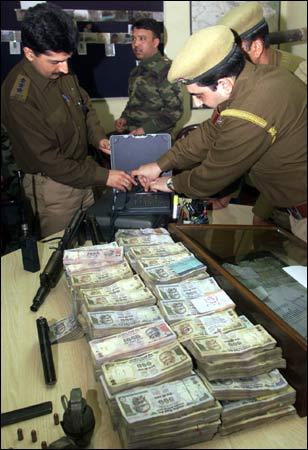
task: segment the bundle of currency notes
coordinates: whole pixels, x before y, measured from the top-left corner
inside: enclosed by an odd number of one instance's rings
[[[255,376],[236,379],[226,379],[228,380],[218,379],[210,382],[200,371],[196,371],[214,397],[219,400],[237,400],[257,397],[274,394],[286,390],[289,386],[287,382],[280,372],[276,368],[270,372]]]
[[[125,278],[132,277],[133,273],[130,267],[127,262],[125,262],[115,265],[107,266],[102,270],[98,272],[85,273],[77,274],[72,275],[71,280],[71,286],[76,289],[77,288],[88,288],[100,286],[107,286],[115,282]]]
[[[140,258],[144,258],[145,256],[150,258],[155,257],[163,257],[172,255],[180,253],[184,253],[189,254],[189,250],[181,243],[172,243],[168,244],[160,244],[146,247],[146,252],[143,246],[136,246],[130,247],[126,254],[126,258],[130,264],[135,271],[137,267],[137,262]]]
[[[74,316],[75,315],[70,316],[49,324],[49,337],[51,344],[71,341],[83,337],[85,333],[83,329],[78,322]]]
[[[117,242],[120,238],[122,238],[137,237],[150,235],[170,235],[167,229],[161,227],[159,228],[150,228],[130,229],[118,229],[116,233],[115,234],[115,238]]]
[[[217,312],[235,308],[235,304],[227,294],[222,290],[221,290],[211,294],[204,294],[203,297],[184,300],[162,300],[157,303],[165,319],[168,323],[172,323],[180,321],[189,317],[197,317]]]
[[[257,354],[261,351],[274,348],[276,345],[276,340],[260,325],[256,325],[249,328],[244,328],[228,332],[229,333],[212,336],[196,337],[185,343],[186,348],[190,351],[197,360],[203,362],[218,362],[222,359],[227,359],[231,362],[234,360],[238,361],[239,357],[243,361],[248,358]]]
[[[123,279],[109,285],[95,288],[80,289],[81,298],[85,308],[89,311],[120,310],[128,309],[140,306],[153,305],[156,303],[156,298],[150,290],[146,288],[138,275]]]
[[[221,417],[222,425],[226,426],[237,423],[239,421],[257,416],[261,414],[264,414],[272,410],[276,410],[283,407],[291,406],[295,403],[296,397],[296,392],[289,384],[284,390],[270,395],[238,400],[221,400],[222,410]]]
[[[233,310],[229,309],[223,312],[202,316],[196,317],[171,324],[172,328],[176,333],[180,342],[195,355],[197,368],[210,380],[248,377],[258,375],[272,370],[276,368],[286,368],[286,362],[282,355],[281,348],[277,347],[257,351],[253,354],[232,356],[232,359],[228,354],[226,358],[222,355],[217,358],[206,357],[199,359],[200,355],[197,356],[198,338],[207,337],[212,337],[222,333],[232,337],[232,332],[239,329],[244,328],[254,331],[254,325],[244,316],[238,316]]]
[[[111,393],[116,393],[137,386],[146,385],[156,382],[166,382],[178,378],[182,378],[189,375],[192,369],[192,362],[191,358],[182,346],[177,342],[173,342],[172,344],[163,346],[157,349],[150,350],[140,355],[116,361],[109,362],[102,365],[102,375],[108,388]]]
[[[275,348],[262,351],[248,358],[235,359],[231,361],[227,359],[223,359],[218,362],[209,362],[211,363],[197,361],[197,367],[210,381],[219,379],[240,378],[249,377],[259,375],[277,368],[282,369],[286,368],[286,360],[282,356],[282,351],[280,347],[275,347]]]
[[[116,264],[122,262],[123,262],[123,247],[105,247],[105,245],[94,245],[94,246],[72,249],[68,249],[64,250],[63,260],[63,264],[66,266],[85,263],[85,264],[96,263],[100,262],[101,264],[108,265]]]
[[[213,277],[208,277],[203,279],[192,279],[185,280],[175,284],[158,284],[154,286],[154,291],[158,299],[165,300],[188,300],[202,297],[207,294],[216,292],[221,289]]]
[[[296,415],[296,409],[291,405],[288,406],[282,406],[282,407],[270,410],[263,414],[259,414],[253,417],[243,419],[231,424],[225,425],[220,425],[219,430],[219,435],[223,436],[245,429],[249,428],[253,428],[264,423],[268,423],[279,418],[289,415]]]
[[[140,270],[140,275],[145,282],[152,284],[158,284],[173,283],[178,282],[196,275],[206,272],[207,267],[199,260],[192,255],[182,258],[178,261],[168,263],[165,265],[161,265],[164,263],[157,264],[153,266],[147,267],[142,267],[142,270]]]
[[[166,344],[176,340],[176,335],[165,321],[162,321],[151,324],[134,328],[124,332],[104,338],[92,340],[89,343],[93,362],[96,367],[100,368],[102,364],[110,361],[114,361],[139,354],[151,349],[160,347]]]
[[[210,336],[230,331],[244,327],[243,322],[233,309],[227,309],[227,310],[206,315],[189,318],[178,322],[172,323],[171,327],[177,335],[179,341],[182,342],[186,341],[198,336]]]
[[[150,246],[162,244],[169,244],[174,242],[169,234],[146,234],[138,236],[131,236],[115,238],[119,246],[123,246],[126,254],[131,247],[142,246]]]
[[[195,373],[181,379],[165,383],[133,388],[114,395],[120,412],[119,431],[121,441],[125,448],[174,448],[181,447],[184,441],[186,446],[192,443],[211,439],[216,432],[220,423],[219,418],[221,410],[221,406],[210,394],[202,381]]]
[[[129,309],[123,311],[111,310],[93,312],[89,311],[82,307],[81,309],[83,317],[85,318],[87,325],[87,333],[91,339],[110,336],[127,330],[133,328],[163,320],[163,318],[157,306],[147,306],[143,307],[140,307]]]

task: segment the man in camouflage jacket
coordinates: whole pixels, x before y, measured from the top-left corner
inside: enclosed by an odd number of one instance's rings
[[[115,128],[118,133],[129,133],[137,135],[140,134],[165,132],[170,133],[183,113],[183,101],[181,88],[168,82],[167,75],[170,68],[171,62],[159,52],[158,47],[160,40],[160,32],[159,23],[152,19],[140,19],[134,23],[132,34],[132,49],[139,63],[131,72],[129,80],[129,100],[120,118],[115,121]]]

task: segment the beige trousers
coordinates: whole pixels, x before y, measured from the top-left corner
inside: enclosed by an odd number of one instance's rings
[[[41,230],[41,237],[43,238],[58,232],[66,228],[77,210],[81,207],[83,211],[87,209],[94,203],[93,191],[89,188],[83,189],[74,188],[70,186],[59,183],[44,175],[37,174],[33,175],[27,173],[24,177],[23,184],[26,196],[30,199],[33,211],[37,210],[39,218]]]

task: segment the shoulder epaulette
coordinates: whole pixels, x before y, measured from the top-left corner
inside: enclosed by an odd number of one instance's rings
[[[22,102],[25,102],[28,96],[31,80],[27,76],[20,74],[19,74],[16,79],[10,94],[10,97]]]

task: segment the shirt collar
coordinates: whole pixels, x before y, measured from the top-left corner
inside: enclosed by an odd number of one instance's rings
[[[37,71],[31,63],[25,58],[24,59],[23,64],[25,72],[34,83],[38,86],[41,91],[45,90],[49,84],[53,82],[55,80],[50,80],[47,78],[38,73]]]
[[[142,65],[145,66],[152,63],[152,62],[156,62],[162,58],[162,56],[160,52],[158,50],[154,55],[150,57],[143,60],[140,60],[140,64],[138,65]]]
[[[235,97],[239,95],[237,94],[241,91],[243,82],[246,82],[249,78],[252,72],[256,70],[257,66],[253,64],[248,61],[245,62],[245,66],[244,68],[236,80],[230,97],[229,99],[221,103],[217,108],[219,112],[220,112],[227,108],[232,102],[234,98]]]

